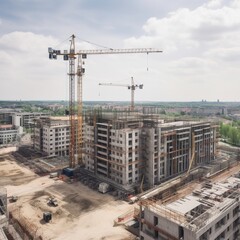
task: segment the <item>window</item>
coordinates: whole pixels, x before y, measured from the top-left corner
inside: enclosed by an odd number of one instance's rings
[[[132,138],[132,133],[129,133],[128,137],[131,138]]]

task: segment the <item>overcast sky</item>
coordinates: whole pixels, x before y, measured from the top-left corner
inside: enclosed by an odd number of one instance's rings
[[[62,50],[69,48],[69,37],[74,33],[77,37],[77,49],[93,49],[97,47],[80,40],[85,40],[111,48],[126,48],[149,47],[161,49],[164,53],[144,54],[102,55],[90,55],[85,62],[86,73],[83,80],[83,100],[107,100],[111,101],[130,100],[130,91],[124,87],[112,87],[98,86],[100,82],[105,83],[109,82],[114,83],[130,84],[130,78],[134,78],[136,84],[144,84],[143,90],[135,90],[135,97],[137,101],[200,101],[204,99],[211,101],[240,101],[240,0],[201,0],[100,0],[0,0],[0,100],[68,100],[68,64],[60,58],[56,61],[48,59],[47,47],[51,47]]]

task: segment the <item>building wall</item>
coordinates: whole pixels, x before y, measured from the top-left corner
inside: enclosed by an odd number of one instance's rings
[[[43,151],[49,155],[50,156],[65,156],[69,155],[69,126],[63,126],[44,126],[43,129]]]
[[[167,217],[165,218],[157,214],[152,212],[149,208],[145,208],[144,211],[144,220],[142,226],[140,230],[140,236],[141,236],[145,239],[153,240],[156,239],[160,239],[164,240],[171,239],[180,239],[179,236],[179,225],[171,221],[170,216],[169,219]]]
[[[192,198],[188,196],[180,198],[175,202],[165,203],[165,207],[156,202],[151,204],[150,201],[140,207],[141,216],[140,227],[140,239],[145,240],[153,240],[158,239],[165,240],[170,239],[175,240],[179,239],[186,240],[221,240],[225,239],[234,240],[239,239],[240,233],[240,217],[239,186],[239,179],[237,184],[232,185],[228,181],[220,183],[219,186],[223,189],[212,188],[210,192],[211,194],[211,199],[203,197],[206,191],[202,191],[203,195],[199,195],[199,203],[209,204],[207,208],[194,207],[194,202],[188,201]],[[180,208],[186,209],[187,206],[188,212],[183,211]],[[171,206],[175,208],[175,210],[171,210]],[[216,199],[213,195],[220,197]],[[205,209],[205,210],[201,212],[200,209]],[[192,208],[188,208],[188,206],[192,206]]]
[[[190,161],[193,154],[193,142],[195,145],[195,154],[192,166],[193,167],[198,165],[210,163],[215,158],[216,146],[215,139],[216,141],[216,129],[212,127],[209,123],[200,123],[202,124],[197,124],[177,126],[171,125],[170,127],[163,124],[152,125],[152,126],[145,125],[142,130],[143,152],[143,156],[146,166],[146,178],[147,182],[151,187],[188,170]]]
[[[152,211],[150,207],[145,208],[143,213],[144,218],[142,226],[140,230],[140,239],[144,240],[148,239],[149,240],[162,239],[160,240],[175,239],[181,239],[180,237],[185,240],[212,240],[210,239],[219,240],[226,239],[233,240],[237,240],[237,234],[240,230],[240,213],[239,215],[240,203],[233,200],[233,204],[220,214],[217,214],[208,220],[208,223],[198,231],[192,231],[186,227],[182,227],[182,224],[178,224],[173,220],[177,218],[177,214],[166,214],[165,217],[163,215],[159,215],[156,211]]]
[[[215,129],[208,123],[177,123],[163,124],[162,121],[156,120],[131,119],[124,122],[118,119],[114,119],[107,120],[101,117],[94,125],[93,121],[87,121],[85,131],[85,150],[86,154],[85,159],[87,169],[95,173],[103,176],[123,185],[138,185],[143,179],[145,184],[151,187],[188,170],[190,160],[193,154],[192,150],[193,138],[195,143],[195,155],[192,167],[203,164],[206,164],[213,160],[216,148],[215,143],[216,136]]]
[[[69,122],[68,118],[60,119],[52,119],[48,117],[40,119],[38,119],[34,128],[34,148],[39,151],[41,151],[45,153],[49,156],[68,156],[69,154],[69,138],[70,134],[69,129]]]
[[[90,125],[86,125],[85,130],[85,159],[86,169],[108,178],[120,184],[125,185],[132,185],[141,180],[140,160],[140,129],[132,129],[128,128],[120,129],[112,129],[112,125],[105,123],[97,123],[95,128]]]
[[[33,125],[33,120],[42,117],[46,117],[50,115],[49,113],[45,113],[35,112],[33,113],[14,113],[12,117],[13,118],[13,122],[16,126],[20,126],[25,128],[28,129],[32,127]]]
[[[15,128],[14,126],[10,125],[5,125],[7,126],[1,125],[0,126],[0,145],[4,145],[12,143],[16,141],[17,139],[17,135],[20,134],[21,134],[20,128]]]

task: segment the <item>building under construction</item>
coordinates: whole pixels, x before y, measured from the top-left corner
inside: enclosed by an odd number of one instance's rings
[[[7,225],[8,220],[7,203],[7,192],[6,188],[0,187],[0,228],[1,228]]]
[[[194,167],[207,164],[215,159],[216,149],[216,145],[217,127],[210,123],[206,122],[185,122],[181,121],[177,122],[166,123],[156,115],[146,115],[130,112],[116,113],[118,112],[91,112],[86,115],[84,131],[85,145],[84,157],[86,169],[100,176],[103,176],[111,180],[128,188],[140,186],[144,185],[148,187],[153,187],[153,186],[176,176]]]
[[[155,199],[140,199],[140,210],[139,214],[140,232],[140,239],[143,240],[147,239],[148,240],[160,239],[165,240],[169,239],[172,240],[205,240],[210,239],[219,240],[224,239],[235,240],[240,239],[239,234],[240,229],[239,218],[240,177],[239,173],[221,182],[213,183],[209,181],[203,183],[203,185],[193,190],[191,194],[183,196],[179,196],[172,201],[171,199],[165,202]]]

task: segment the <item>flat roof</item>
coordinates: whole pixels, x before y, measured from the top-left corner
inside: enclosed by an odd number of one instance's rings
[[[204,204],[199,202],[199,197],[196,197],[191,195],[186,197],[185,197],[178,200],[174,202],[167,205],[165,206],[169,209],[175,211],[184,215],[197,207]]]
[[[153,212],[155,212],[165,217],[170,219],[178,224],[184,224],[185,228],[189,228],[193,231],[196,232],[223,213],[221,209],[226,209],[233,204],[240,195],[240,173],[228,178],[224,181],[214,183],[210,181],[204,182],[200,189],[199,186],[193,190],[191,194],[186,194],[183,198],[179,198],[172,202],[167,202],[164,204],[154,203],[155,208],[151,208]],[[171,216],[175,216],[175,218],[171,218]],[[198,206],[199,208],[195,211]]]

